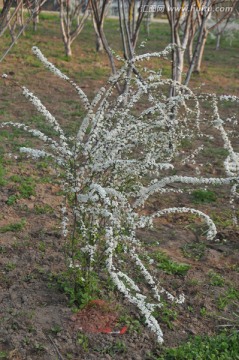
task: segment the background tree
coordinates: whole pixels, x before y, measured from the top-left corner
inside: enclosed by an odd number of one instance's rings
[[[88,9],[90,0],[84,1],[86,0],[58,0],[60,7],[60,23],[62,35],[63,40],[65,48],[65,53],[67,57],[72,57],[72,51],[71,46],[73,42],[81,32],[84,26],[85,22],[89,15]]]
[[[18,39],[24,32],[26,28],[36,16],[36,19],[44,4],[48,1],[46,0],[36,0],[32,3],[31,1],[24,2],[24,0],[17,0],[17,3],[13,0],[5,0],[3,3],[3,7],[0,13],[0,37],[4,34],[6,30],[9,30],[12,40],[11,44],[3,54],[0,59],[0,63],[4,59]],[[24,23],[24,19],[23,12],[25,8],[28,11],[29,15]],[[16,30],[18,29],[17,25],[19,25],[19,30],[17,33]]]
[[[10,10],[14,2],[14,0],[6,0],[4,1],[3,2],[3,7],[0,13],[0,37],[3,34],[8,25],[9,17]]]
[[[193,71],[200,73],[201,69],[202,60],[208,33],[213,30],[216,26],[230,17],[233,13],[237,4],[237,0],[231,0],[226,3],[220,0],[191,0],[187,1],[183,0],[179,1],[175,0],[164,0],[165,9],[168,18],[171,31],[171,41],[175,46],[172,51],[172,80],[188,85]],[[184,81],[183,80],[183,73],[185,70],[185,54],[188,53],[188,60],[189,64]],[[215,12],[217,14],[216,19],[212,26],[209,26],[209,20]],[[172,86],[171,95],[174,95],[174,89]]]
[[[93,22],[93,24],[96,36],[96,51],[101,53],[104,49],[104,47],[102,39],[102,35],[104,32],[103,30],[105,18],[107,14],[108,9],[111,2],[111,0],[102,0],[94,1],[96,0],[91,0],[91,5],[93,12],[92,18]]]
[[[221,26],[221,24],[226,23],[227,25],[227,22],[235,12],[236,6],[238,2],[237,0],[231,0],[226,2],[219,0],[212,0],[208,11],[208,15],[204,23],[200,22],[200,27],[204,29],[202,29],[203,34],[202,35],[202,40],[199,46],[198,54],[195,60],[195,64],[193,67],[193,71],[199,73],[201,70],[202,61],[205,48],[206,41],[209,33],[216,28]],[[209,22],[213,14],[215,14],[213,18],[214,22],[213,24]]]
[[[120,29],[121,41],[124,59],[128,61],[132,60],[135,53],[135,48],[137,44],[140,28],[141,24],[147,12],[143,10],[150,4],[152,0],[140,0],[140,2],[133,0],[117,0],[119,20]],[[105,19],[106,8],[109,2],[109,0],[102,1],[101,7],[98,0],[91,0],[92,11],[93,15],[93,19],[98,35],[101,39],[103,47],[106,52],[108,56],[113,74],[117,71],[115,62],[115,58],[110,47],[107,39],[104,32],[103,25],[104,17]],[[126,82],[121,86],[118,82],[117,86],[119,93],[125,90]]]

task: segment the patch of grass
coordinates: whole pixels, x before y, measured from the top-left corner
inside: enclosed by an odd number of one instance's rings
[[[46,204],[44,205],[35,205],[34,209],[36,214],[38,215],[43,214],[53,214],[54,212],[54,210],[50,205]]]
[[[31,196],[35,195],[35,184],[30,184],[29,182],[25,182],[23,183],[19,186],[20,197],[21,196],[23,198],[30,198]]]
[[[48,278],[53,286],[54,282],[61,291],[66,294],[69,300],[69,306],[75,306],[78,308],[82,308],[92,300],[99,297],[100,289],[98,275],[93,271],[89,272],[87,280],[84,278],[85,274],[84,270],[77,267],[68,267],[70,268],[66,271],[56,275],[53,274]]]
[[[10,224],[0,227],[0,233],[13,232],[18,232],[22,230],[23,230],[24,227],[26,223],[25,219],[23,219],[19,222]]]
[[[7,360],[8,358],[8,353],[5,351],[1,351],[0,349],[0,359]]]
[[[208,190],[200,190],[200,189],[192,192],[192,199],[193,203],[197,204],[202,203],[208,203],[215,202],[217,198],[216,193],[212,191]]]
[[[210,215],[211,218],[214,222],[216,226],[221,226],[219,227],[226,228],[232,226],[233,226],[233,215],[232,211],[228,210],[222,212],[221,210],[220,214],[212,211]]]
[[[183,149],[192,149],[193,145],[192,140],[187,138],[185,138],[181,140],[181,146],[179,146]]]
[[[10,195],[7,201],[6,200],[6,204],[10,206],[15,204],[18,198],[18,196],[16,195]]]
[[[218,335],[211,337],[207,336],[201,337],[202,336],[197,336],[193,338],[184,344],[176,348],[166,349],[162,355],[156,359],[159,360],[231,360],[235,360],[239,359],[239,333],[234,331],[231,335],[225,332]]]
[[[4,268],[5,271],[9,272],[15,269],[16,268],[16,264],[12,262],[10,262],[6,264]]]
[[[58,14],[59,13],[51,13],[45,12],[41,12],[39,15],[39,20],[53,20],[57,21],[59,17]]]
[[[235,304],[237,307],[236,311],[231,314],[230,313],[230,317],[219,317],[219,319],[224,321],[224,324],[220,325],[219,326],[223,328],[229,328],[234,330],[238,332],[239,332],[239,303],[235,303]]]
[[[78,333],[77,336],[77,343],[80,344],[84,351],[87,352],[89,351],[89,340],[86,334],[82,333]]]
[[[207,157],[216,157],[225,158],[229,155],[228,150],[223,148],[224,147],[213,147],[210,146],[206,147],[202,150],[202,154]],[[231,104],[228,101],[229,105]]]
[[[12,141],[16,138],[20,136],[22,133],[22,131],[20,129],[16,128],[11,128],[11,131],[3,129],[1,129],[1,133],[0,138],[1,142],[3,139],[6,139],[10,141]]]
[[[45,242],[41,241],[41,243],[40,241],[38,245],[38,249],[41,253],[45,253],[46,249],[46,245]]]
[[[239,300],[239,291],[233,287],[230,287],[224,294],[219,296],[217,300],[217,305],[219,310],[223,310],[225,309],[227,305],[229,305],[232,301]]]
[[[6,109],[0,109],[0,115],[4,115],[8,112],[7,111]]]
[[[0,245],[0,254],[3,254],[7,253],[7,249],[4,245]]]
[[[157,267],[162,270],[166,273],[168,274],[181,275],[186,275],[186,274],[190,268],[190,265],[173,261],[168,255],[161,251],[157,251],[159,252],[153,254],[152,257],[153,259],[157,261]]]
[[[6,183],[6,181],[4,177],[5,175],[5,171],[1,162],[0,163],[0,186],[4,186]]]
[[[207,309],[204,307],[203,306],[200,310],[200,314],[202,317],[206,317],[208,314]]]
[[[36,342],[34,344],[33,350],[38,353],[45,352],[46,350],[45,346],[43,344]]]
[[[9,177],[11,178],[8,178],[12,181],[16,183],[21,183],[22,181],[22,176],[15,174]]]
[[[9,205],[13,205],[16,201],[17,199],[22,198],[29,198],[34,195],[35,195],[35,181],[32,177],[28,177],[26,178],[16,174],[13,174],[9,179],[14,182],[18,184],[17,189],[17,190],[19,193],[19,195],[12,195],[8,198],[7,203]]]
[[[61,332],[62,330],[61,326],[56,324],[57,325],[55,325],[51,327],[51,331],[53,334],[57,334]]]
[[[46,122],[46,120],[43,116],[36,114],[37,115],[32,115],[29,121],[30,124],[35,124],[38,130],[42,131],[44,134],[50,137],[58,136],[58,134],[48,122]]]
[[[200,260],[201,259],[205,256],[206,248],[206,244],[203,242],[191,242],[193,243],[188,243],[182,246],[181,250],[182,250],[183,255],[187,258],[192,258],[196,260]]]
[[[112,345],[104,347],[104,349],[97,350],[99,349],[95,349],[93,350],[97,351],[102,354],[108,354],[113,357],[117,354],[121,354],[122,355],[126,353],[127,349],[127,347],[123,341],[119,339],[117,339]]]
[[[164,305],[160,312],[160,320],[168,326],[168,328],[172,330],[174,327],[173,321],[176,320],[178,315],[176,310],[170,308],[165,305]]]
[[[224,286],[225,280],[224,282],[224,278],[221,275],[216,273],[212,271],[208,271],[210,272],[208,274],[210,279],[209,284],[213,286],[217,286],[221,287]]]
[[[50,160],[47,158],[43,159],[45,160],[39,161],[37,162],[35,166],[36,166],[37,169],[47,169],[50,164]]]

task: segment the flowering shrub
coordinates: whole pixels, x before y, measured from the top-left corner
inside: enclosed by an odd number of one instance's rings
[[[215,95],[204,95],[197,98],[190,89],[169,80],[162,79],[161,74],[144,69],[140,78],[137,74],[127,79],[128,67],[146,59],[150,59],[150,54],[135,57],[130,64],[126,62],[118,73],[110,78],[106,88],[101,88],[95,98],[90,102],[82,89],[47,60],[38,48],[34,47],[33,52],[46,67],[60,78],[70,83],[77,91],[87,113],[81,124],[75,137],[67,137],[56,119],[33,93],[23,86],[23,94],[35,107],[58,134],[58,139],[50,138],[40,131],[20,123],[6,122],[0,126],[13,126],[21,129],[40,139],[45,145],[40,149],[21,147],[22,152],[36,159],[50,156],[64,172],[63,186],[67,201],[62,208],[62,230],[68,244],[68,267],[73,275],[78,287],[74,290],[89,294],[96,287],[95,278],[100,271],[106,270],[118,290],[141,311],[149,328],[155,333],[159,342],[163,343],[163,334],[159,324],[153,314],[156,309],[162,307],[163,298],[180,304],[184,302],[184,294],[175,296],[162,287],[149,269],[153,262],[147,254],[137,237],[137,229],[153,226],[153,221],[157,217],[178,213],[191,214],[202,219],[208,225],[207,240],[214,240],[217,233],[215,225],[208,215],[196,209],[184,207],[175,207],[159,210],[155,213],[142,215],[142,208],[150,196],[157,194],[164,196],[169,193],[187,191],[187,186],[231,185],[231,202],[237,195],[239,175],[239,157],[233,148],[218,110],[217,101],[239,101],[237,97],[222,96],[219,100]],[[225,161],[225,177],[211,177],[174,175],[174,164],[179,161],[182,166],[190,162],[196,163],[196,157],[203,147],[199,146],[186,158],[180,148],[183,139],[202,139],[200,99],[206,99],[212,104],[213,114],[209,124],[219,131],[229,155]],[[130,264],[134,264],[142,276],[143,287],[130,274]],[[115,96],[117,84],[122,81],[128,81],[127,93]],[[175,97],[167,98],[168,89],[171,85],[175,87],[177,93]],[[170,46],[160,53],[153,53],[152,56],[166,56],[171,48]],[[174,184],[181,184],[181,188],[177,188]]]

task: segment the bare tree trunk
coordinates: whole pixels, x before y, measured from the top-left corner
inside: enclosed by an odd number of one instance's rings
[[[216,39],[216,46],[215,50],[219,50],[220,49],[220,45],[221,35],[222,34],[218,33]]]
[[[208,31],[206,27],[207,24],[208,14],[206,11],[203,11],[201,24],[200,26],[199,33],[196,46],[193,55],[193,57],[188,70],[184,84],[185,85],[187,86],[190,80],[193,71],[197,68],[199,54],[201,57],[201,61],[202,61],[203,52],[204,50],[207,37]],[[205,9],[206,8],[207,9],[210,3],[210,0],[207,0]],[[201,67],[201,63],[199,64]]]
[[[95,32],[96,38],[96,51],[99,52],[103,52],[104,48],[104,46],[101,38],[100,33],[102,33],[103,27],[103,22],[99,25],[100,27],[100,31],[99,33],[95,18],[93,15],[93,24]]]
[[[65,2],[64,0],[58,0],[60,7],[60,23],[63,41],[65,49],[65,53],[68,58],[72,56],[71,46],[73,42],[83,29],[85,22],[89,15],[88,9],[90,0],[84,1],[85,0],[80,0],[76,3],[70,3],[69,1]]]
[[[71,57],[72,56],[72,52],[70,39],[67,39],[66,43],[65,44],[65,53],[67,57]]]
[[[33,23],[33,27],[34,31],[37,31],[37,25],[39,22],[39,4],[38,0],[34,0],[34,8],[33,12],[34,10]]]
[[[190,38],[190,40],[188,44],[187,52],[188,62],[190,64],[192,60],[193,56],[193,38]]]
[[[182,49],[177,49],[177,67],[176,76],[175,80],[179,83],[181,84],[182,82],[182,76],[184,65],[184,54],[185,50],[181,48]]]
[[[166,10],[171,30],[171,43],[175,45],[172,51],[172,80],[181,84],[182,82],[182,77],[184,66],[184,58],[189,38],[189,35],[191,27],[192,11],[191,4],[190,2],[188,10],[186,13],[186,17],[184,22],[183,33],[181,36],[180,31],[180,22],[183,18],[183,3],[181,4],[181,8],[179,12],[177,11],[178,7],[178,3],[177,0],[164,0]],[[176,85],[177,84],[173,83],[170,90],[169,96],[171,97],[176,95]]]
[[[189,37],[187,49],[188,61],[189,65],[192,61],[193,57],[193,44],[195,36],[196,30],[196,24],[194,16],[194,13],[191,17],[191,21]]]
[[[0,13],[0,36],[2,35],[6,28],[7,28],[9,19],[11,6],[13,5],[14,1],[15,0],[6,0],[4,1],[3,2],[3,7]]]
[[[147,35],[149,38],[150,32],[151,18],[151,14],[148,12],[145,19],[144,23],[144,27]]]
[[[96,34],[96,51],[99,52],[103,52],[104,49],[103,44],[101,38],[99,34]]]
[[[208,34],[208,30],[205,28],[203,32],[202,40],[201,43],[199,47],[198,55],[196,59],[195,66],[193,70],[195,73],[199,73],[201,72],[201,68],[202,60],[204,52],[206,42]]]

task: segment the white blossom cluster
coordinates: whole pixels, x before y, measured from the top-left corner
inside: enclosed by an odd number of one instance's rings
[[[178,184],[183,186],[232,185],[231,198],[233,204],[239,179],[238,167],[239,155],[234,150],[219,114],[216,97],[212,94],[213,116],[212,125],[221,135],[225,148],[230,153],[225,161],[225,177],[209,177],[174,175],[174,164],[179,160],[184,165],[195,158],[203,147],[198,145],[196,150],[182,160],[179,147],[185,138],[193,141],[196,132],[199,139],[202,134],[200,123],[200,98],[194,95],[191,90],[170,80],[163,80],[160,73],[145,71],[146,76],[143,80],[133,74],[128,80],[127,92],[115,97],[116,84],[127,77],[128,67],[137,62],[156,56],[166,56],[173,47],[169,46],[162,53],[146,54],[135,57],[130,64],[126,63],[118,73],[110,78],[108,86],[100,90],[91,103],[81,89],[45,58],[38,48],[34,47],[33,52],[46,67],[62,79],[67,81],[75,88],[86,111],[86,113],[72,144],[72,138],[68,139],[59,123],[50,113],[36,96],[23,87],[23,93],[59,135],[58,139],[53,139],[38,130],[30,128],[23,124],[8,122],[0,126],[15,126],[41,139],[44,145],[42,149],[21,148],[21,151],[35,158],[50,155],[65,173],[63,185],[66,195],[70,197],[70,202],[62,208],[62,228],[64,237],[72,239],[72,258],[69,263],[71,268],[82,266],[75,261],[74,251],[88,256],[91,270],[99,257],[104,259],[105,266],[114,283],[130,302],[136,305],[144,316],[150,329],[155,332],[159,342],[163,343],[163,334],[159,324],[153,314],[154,310],[162,306],[162,296],[181,305],[184,300],[184,295],[175,296],[162,287],[146,267],[140,257],[140,251],[144,251],[143,246],[136,236],[136,230],[152,226],[154,218],[177,213],[192,214],[201,218],[208,227],[207,240],[215,239],[217,233],[215,225],[208,215],[199,210],[185,207],[173,207],[161,210],[149,215],[141,215],[142,208],[150,197],[160,194],[183,192],[184,188],[177,188]],[[127,260],[135,266],[142,275],[148,288],[148,294],[145,294],[140,285],[127,272]],[[169,98],[165,95],[165,89],[172,86],[176,88],[177,96]],[[235,101],[235,97],[222,97],[222,101]],[[123,253],[117,250],[120,245],[124,248]]]

